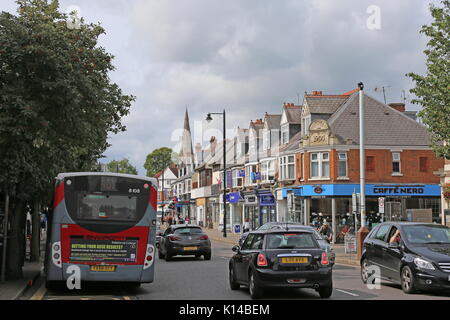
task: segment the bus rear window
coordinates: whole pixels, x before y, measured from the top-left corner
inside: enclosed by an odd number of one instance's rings
[[[86,220],[97,220],[120,221],[125,221],[136,222],[137,218],[137,197],[130,195],[90,194],[78,193],[77,205],[77,210],[73,214],[75,219]]]

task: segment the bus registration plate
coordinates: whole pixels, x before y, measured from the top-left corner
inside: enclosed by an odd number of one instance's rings
[[[94,265],[89,267],[91,271],[102,272],[115,272],[116,270],[116,266],[110,265]]]

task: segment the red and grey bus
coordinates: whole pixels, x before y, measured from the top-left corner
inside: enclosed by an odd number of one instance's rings
[[[48,219],[49,223],[45,267],[47,288],[66,281],[70,275],[67,269],[73,265],[79,266],[81,282],[120,282],[138,286],[142,283],[151,283],[154,279],[154,264],[156,225],[157,179],[133,175],[102,172],[76,173],[61,173],[56,177],[53,207]]]

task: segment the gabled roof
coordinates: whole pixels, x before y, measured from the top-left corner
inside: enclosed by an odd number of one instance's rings
[[[300,124],[301,120],[302,106],[296,105],[292,103],[284,103],[283,108],[283,112],[285,113],[286,117],[288,123],[295,124]]]
[[[280,114],[270,114],[266,113],[264,118],[264,122],[270,130],[280,129],[280,123],[282,115]]]
[[[398,146],[429,146],[430,141],[430,137],[425,127],[404,114],[365,94],[364,96],[365,118],[365,145]],[[359,93],[357,92],[352,94],[345,104],[340,107],[328,120],[331,131],[343,140],[352,139],[355,144],[359,144]]]
[[[176,176],[174,177],[178,177],[178,172],[176,164],[171,164],[171,165],[163,170],[160,171],[154,175],[154,178],[160,178],[158,177],[162,176],[162,172],[167,170],[168,169]]]
[[[335,112],[342,104],[346,102],[350,95],[305,95],[305,101],[308,107],[311,114],[331,114]]]

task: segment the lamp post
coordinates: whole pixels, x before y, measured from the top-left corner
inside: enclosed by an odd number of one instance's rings
[[[223,119],[223,173],[223,204],[224,208],[223,223],[223,237],[227,237],[226,228],[226,218],[227,214],[226,201],[226,176],[227,178],[226,172],[227,174],[226,165],[226,121],[225,110],[224,108],[223,113],[208,113],[207,116],[206,121],[209,122],[213,120],[211,116],[212,115],[222,115]]]

